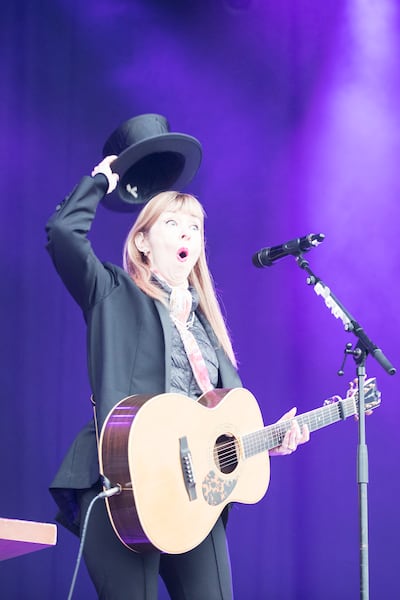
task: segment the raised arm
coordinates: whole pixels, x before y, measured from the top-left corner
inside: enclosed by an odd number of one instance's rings
[[[56,269],[67,288],[83,310],[87,310],[92,304],[109,292],[114,283],[112,273],[106,269],[96,256],[87,237],[99,203],[106,193],[110,193],[116,186],[118,179],[118,175],[112,173],[110,166],[115,157],[107,157],[92,171],[92,177],[84,177],[71,193],[58,207],[46,225],[46,230],[48,241],[47,247]]]

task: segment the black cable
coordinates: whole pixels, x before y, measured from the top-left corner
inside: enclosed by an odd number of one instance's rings
[[[86,513],[82,530],[79,549],[74,572],[67,600],[71,600],[76,582],[78,572],[82,556],[90,514],[94,505],[97,500],[112,496],[121,493],[121,486],[118,485],[99,493],[98,495],[93,498],[89,505]]]
[[[95,502],[101,497],[100,494],[93,498],[89,505],[85,518],[81,536],[79,550],[72,580],[67,600],[71,600],[73,593],[79,568],[82,556],[83,550],[86,534],[87,527],[91,511],[93,507]]]

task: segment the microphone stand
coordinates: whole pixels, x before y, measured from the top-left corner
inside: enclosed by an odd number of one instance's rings
[[[373,356],[386,372],[391,375],[395,374],[396,370],[383,353],[368,337],[360,325],[350,314],[322,281],[311,270],[308,261],[304,259],[302,255],[298,254],[295,259],[299,267],[308,273],[307,284],[313,285],[316,294],[322,296],[326,305],[335,317],[341,319],[346,331],[354,333],[358,340],[354,349],[351,343],[346,344],[344,361],[338,374],[343,376],[343,368],[347,355],[352,354],[355,361],[358,384],[359,406],[357,464],[357,473],[359,508],[360,561],[360,599],[369,600],[368,532],[368,501],[367,496],[368,474],[368,453],[366,441],[365,416],[365,402],[364,383],[366,375],[365,363],[368,355]]]

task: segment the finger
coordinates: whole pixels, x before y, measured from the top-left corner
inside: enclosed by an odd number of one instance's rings
[[[297,408],[295,407],[294,406],[291,410],[284,414],[278,422],[280,421],[292,419],[295,415],[297,411]]]
[[[310,437],[310,432],[308,427],[305,423],[302,428],[301,430],[299,425],[296,429],[296,436],[295,441],[297,446],[309,441]]]
[[[119,175],[115,173],[112,173],[111,176],[108,177],[109,183],[109,187],[107,192],[108,194],[115,190],[116,186],[117,187],[119,179]]]
[[[110,164],[119,157],[117,156],[119,155],[107,155],[103,160],[108,162],[108,164]]]
[[[98,171],[103,172],[103,169],[107,171],[111,170],[111,164],[119,157],[116,155],[110,155],[108,156],[107,156],[100,162],[94,167],[93,171],[100,172]]]
[[[111,174],[112,172],[110,167],[109,164],[102,161],[102,162],[95,166],[92,171],[92,177],[94,173],[95,174],[101,173],[104,174]]]
[[[284,454],[290,453],[294,450],[296,446],[295,443],[292,430],[288,430],[285,435],[281,445],[282,451]]]
[[[309,441],[310,439],[310,432],[308,426],[305,424],[304,424],[302,429],[301,442],[298,443],[302,443],[301,444]]]
[[[294,419],[291,428],[288,432],[288,436],[287,440],[288,446],[292,451],[296,450],[299,445],[309,441],[310,435],[309,429],[308,429],[307,425],[303,425],[303,429],[300,429],[299,423]]]
[[[116,155],[109,155],[104,158],[102,162],[104,164],[111,168],[112,163],[119,157]]]
[[[298,440],[300,439],[300,434],[299,430],[293,429],[289,431],[288,446],[288,447],[292,452],[296,450],[299,442]]]

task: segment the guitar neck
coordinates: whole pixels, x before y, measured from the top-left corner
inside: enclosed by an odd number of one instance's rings
[[[356,403],[354,398],[346,398],[331,403],[324,406],[296,416],[295,418],[301,428],[305,423],[311,432],[315,431],[337,422],[357,413]],[[276,447],[281,444],[286,433],[291,428],[292,420],[287,420],[275,423],[255,432],[243,436],[242,439],[245,459]]]

